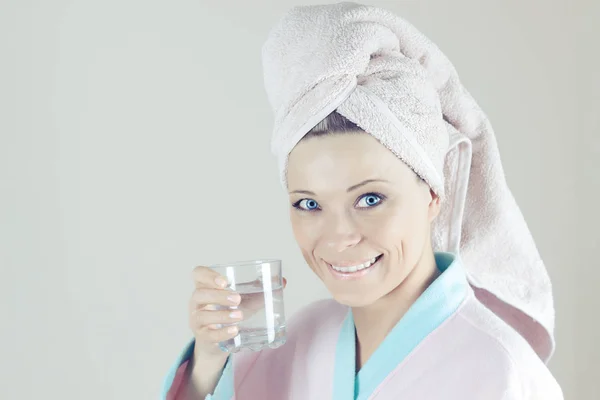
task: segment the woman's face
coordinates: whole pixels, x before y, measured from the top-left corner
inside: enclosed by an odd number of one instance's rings
[[[290,154],[287,179],[291,204],[290,213],[294,235],[308,264],[324,283],[338,302],[355,307],[371,304],[400,285],[427,251],[431,251],[430,236],[430,224],[439,212],[439,200],[426,185],[418,181],[411,169],[368,133],[328,135],[313,137],[301,141]]]

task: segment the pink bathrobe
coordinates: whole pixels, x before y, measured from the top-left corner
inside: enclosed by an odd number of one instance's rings
[[[230,356],[216,389],[207,399],[218,400],[394,400],[398,399],[415,400],[563,400],[561,389],[544,363],[522,336],[478,301],[466,279],[460,259],[449,253],[436,253],[436,260],[441,274],[419,298],[393,329],[360,371],[355,373],[355,332],[351,309],[332,300],[323,300],[312,304],[295,314],[288,324],[288,339],[283,347],[255,352],[241,352]],[[193,340],[182,353],[165,379],[162,399],[175,400],[187,362],[193,351]]]

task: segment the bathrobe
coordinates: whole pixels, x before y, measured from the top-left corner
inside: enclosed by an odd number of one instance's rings
[[[521,335],[477,300],[468,282],[459,256],[440,252],[435,255],[438,268],[441,273],[414,303],[358,372],[355,365],[355,328],[351,309],[332,300],[322,300],[309,305],[295,314],[287,325],[287,341],[282,347],[254,352],[243,351],[229,356],[215,391],[205,399],[214,400],[430,400],[438,399],[451,400],[563,400],[561,388],[545,364]],[[164,381],[161,400],[175,400],[188,362],[193,353],[194,342],[190,341],[171,368]]]

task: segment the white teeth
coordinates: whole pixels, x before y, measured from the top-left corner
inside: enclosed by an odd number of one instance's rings
[[[343,267],[331,265],[331,267],[335,270],[339,272],[349,273],[358,271],[369,267],[376,262],[377,258],[378,257],[374,257],[374,258],[370,260],[365,263],[359,265],[347,267]]]

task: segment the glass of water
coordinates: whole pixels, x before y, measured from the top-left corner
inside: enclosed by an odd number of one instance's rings
[[[282,266],[280,260],[254,260],[250,261],[214,265],[209,266],[228,280],[228,289],[237,292],[241,298],[240,305],[228,308],[241,310],[243,314],[243,320],[237,323],[239,330],[238,336],[218,344],[223,351],[234,353],[244,348],[256,351],[266,348],[276,348],[284,344],[286,339],[286,331],[283,298],[283,287]]]

